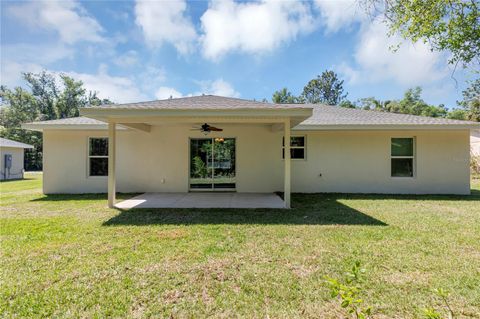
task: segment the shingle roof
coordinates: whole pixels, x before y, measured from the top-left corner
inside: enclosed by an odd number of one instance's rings
[[[108,105],[90,108],[111,109],[153,110],[157,109],[178,110],[207,109],[205,110],[244,109],[260,110],[265,109],[313,109],[313,115],[299,124],[296,129],[331,129],[344,127],[355,127],[359,129],[375,127],[392,128],[404,126],[425,126],[435,128],[443,126],[469,128],[480,128],[480,123],[464,121],[384,112],[378,111],[353,109],[317,104],[277,104],[209,95],[180,98],[137,103]],[[30,123],[21,126],[27,129],[43,129],[60,127],[78,129],[106,128],[107,124],[99,120],[86,117],[71,118]]]
[[[3,138],[0,138],[0,146],[2,147],[21,148],[26,149],[30,149],[34,148],[34,146],[27,144],[11,140]]]
[[[94,119],[86,117],[74,117],[72,118],[68,118],[52,120],[42,121],[27,123],[22,124],[22,128],[30,130],[41,131],[45,129],[58,129],[81,130],[104,130],[108,129],[108,124],[104,122]]]
[[[59,125],[107,125],[107,123],[94,119],[86,117],[74,117],[70,118],[58,119],[53,120],[39,121],[28,123],[24,123],[27,125],[34,124],[38,124]]]
[[[471,124],[480,126],[480,123],[442,118],[436,118],[403,114],[384,112],[379,111],[344,108],[337,106],[323,105],[317,104],[313,105],[309,105],[314,108],[312,116],[301,123],[300,125],[310,126],[329,125],[467,125]]]
[[[234,98],[211,95],[202,95],[200,96],[185,97],[134,103],[105,105],[92,107],[92,108],[113,109],[204,109],[208,110],[223,109],[273,109],[278,108],[287,109],[310,108],[312,107],[304,104],[277,104]]]

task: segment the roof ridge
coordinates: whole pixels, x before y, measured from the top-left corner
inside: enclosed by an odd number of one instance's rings
[[[226,99],[241,101],[253,103],[272,105],[276,105],[278,103],[274,103],[252,100],[235,97],[227,97],[218,95],[208,94],[203,94],[201,95],[185,96],[172,98],[160,99],[145,101],[126,103],[111,104],[101,105],[100,107],[107,108],[110,106],[118,108],[119,107],[129,105],[148,104],[156,102],[171,101],[175,101],[182,100],[199,98],[208,97],[212,97]],[[97,107],[99,106],[87,106],[93,108]]]

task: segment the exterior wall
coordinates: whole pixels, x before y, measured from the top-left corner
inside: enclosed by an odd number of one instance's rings
[[[0,180],[9,179],[19,179],[23,178],[24,160],[24,148],[0,147],[1,166],[0,167]],[[5,154],[12,154],[12,164],[9,172],[5,170]]]
[[[295,192],[335,192],[358,193],[395,193],[428,194],[470,194],[469,151],[469,131],[345,131],[307,132],[307,161],[295,161],[292,167],[292,187]],[[415,176],[411,178],[390,177],[390,142],[392,137],[414,137],[416,142],[415,153]]]
[[[151,133],[132,131],[117,131],[117,192],[187,192],[189,172],[189,138],[199,138],[204,137],[203,133],[191,131],[191,125],[175,125],[153,126]],[[218,133],[211,132],[207,137],[236,137],[236,162],[237,192],[271,192],[283,188],[283,169],[281,157],[281,134],[272,132],[270,126],[264,125],[220,125],[225,131]],[[44,193],[68,193],[107,192],[107,177],[88,177],[87,168],[87,151],[88,137],[100,137],[108,135],[106,131],[44,131]]]
[[[470,193],[469,158],[469,131],[312,131],[292,132],[292,135],[306,135],[306,160],[292,160],[292,192],[405,193],[423,194],[427,193],[466,194]],[[117,192],[187,192],[189,169],[189,138],[199,138],[205,135],[190,130],[191,125],[175,125],[153,126],[151,132],[121,131],[117,132]],[[237,192],[270,192],[283,190],[282,132],[272,132],[271,127],[266,125],[217,124],[225,131],[211,134],[207,137],[236,137],[236,164]],[[44,131],[44,193],[72,193],[107,192],[107,177],[87,177],[87,151],[88,137],[108,136],[106,131]],[[390,178],[390,138],[395,137],[412,137],[416,138],[416,173],[414,178]]]
[[[470,140],[470,145],[472,154],[476,156],[480,156],[480,130],[473,130],[471,131]]]

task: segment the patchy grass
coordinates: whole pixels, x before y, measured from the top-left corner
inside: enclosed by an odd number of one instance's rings
[[[374,307],[374,317],[418,318],[426,306],[439,306],[430,289],[440,287],[452,291],[450,303],[459,317],[480,317],[480,180],[474,180],[472,196],[405,196],[320,194],[312,195],[301,194],[293,195],[293,210],[228,210],[212,209],[156,210],[152,209],[123,211],[106,209],[106,195],[41,195],[41,175],[31,175],[27,180],[1,183],[0,233],[1,237],[0,276],[0,317],[11,317],[286,317],[338,318],[343,314],[337,302],[330,299],[323,276],[340,277],[358,259],[366,269],[365,302]]]

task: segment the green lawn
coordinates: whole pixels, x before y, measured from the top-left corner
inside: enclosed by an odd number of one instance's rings
[[[337,300],[332,300],[324,283],[324,276],[341,277],[357,259],[367,269],[363,295],[366,303],[374,307],[374,318],[421,318],[425,307],[441,305],[430,289],[443,288],[450,290],[450,303],[457,317],[480,317],[480,180],[473,181],[472,196],[395,196],[373,195],[294,195],[292,210],[216,210],[202,209],[180,210],[139,210],[123,211],[106,209],[106,195],[41,195],[41,175],[29,175],[27,180],[1,183],[0,233],[1,237],[0,274],[0,317],[190,317],[335,318],[342,317],[343,312]]]

